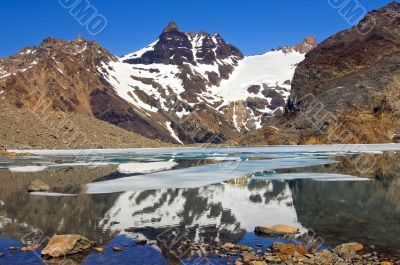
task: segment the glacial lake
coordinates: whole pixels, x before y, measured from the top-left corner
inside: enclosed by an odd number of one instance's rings
[[[80,234],[96,242],[105,248],[104,254],[90,253],[67,264],[196,264],[197,258],[202,256],[213,264],[226,264],[233,261],[210,254],[188,252],[180,257],[170,244],[133,246],[132,241],[143,240],[163,242],[176,234],[181,239],[212,244],[216,242],[229,242],[266,249],[272,242],[298,239],[260,237],[254,234],[254,228],[259,225],[270,224],[284,224],[299,227],[302,233],[311,234],[320,240],[321,247],[333,247],[344,242],[360,242],[367,248],[375,249],[396,257],[400,256],[400,146],[396,144],[381,145],[347,145],[248,147],[239,148],[217,147],[55,151],[29,151],[29,155],[0,157],[0,252],[5,253],[0,259],[0,264],[44,264],[40,257],[40,248],[33,252],[9,252],[8,247],[19,247],[30,241],[40,243],[42,248],[53,234]],[[34,180],[41,180],[52,187],[49,192],[28,193],[25,188]],[[123,248],[121,252],[112,252],[114,246]]]

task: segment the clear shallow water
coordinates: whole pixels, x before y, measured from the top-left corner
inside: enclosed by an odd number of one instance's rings
[[[32,231],[42,231],[43,235],[79,233],[105,246],[106,252],[102,255],[92,253],[78,261],[84,264],[165,264],[178,262],[170,251],[151,246],[141,247],[130,246],[135,238],[153,240],[169,229],[176,229],[188,239],[208,243],[217,241],[239,243],[249,245],[261,244],[266,247],[276,239],[256,237],[253,232],[255,226],[265,224],[284,224],[298,226],[303,231],[310,229],[324,239],[325,246],[334,246],[342,242],[356,241],[368,245],[373,245],[396,256],[400,241],[397,237],[400,233],[400,180],[397,175],[400,157],[393,151],[400,150],[400,145],[375,145],[371,146],[334,146],[251,148],[165,149],[96,150],[75,152],[65,151],[39,151],[32,155],[13,159],[0,158],[0,251],[5,253],[6,257],[0,258],[0,265],[11,260],[17,263],[29,260],[30,264],[41,264],[40,259],[32,253],[7,253],[8,246],[18,246],[21,240],[31,235]],[[25,187],[34,179],[40,179],[53,187],[50,193],[26,194]],[[124,246],[124,252],[114,254],[111,249],[115,245]],[[226,262],[214,256],[209,258],[216,264]],[[129,163],[135,163],[131,174],[126,170]],[[143,163],[143,173],[138,172],[137,163]],[[157,169],[161,161],[163,166]]]

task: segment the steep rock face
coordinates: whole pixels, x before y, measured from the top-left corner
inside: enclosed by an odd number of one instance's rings
[[[45,39],[38,47],[24,48],[18,53],[7,58],[0,60],[0,106],[6,115],[17,115],[19,123],[30,122],[33,116],[36,120],[42,121],[42,126],[46,126],[49,121],[49,116],[54,115],[69,117],[73,114],[85,115],[85,121],[90,123],[86,127],[100,128],[98,118],[112,123],[118,126],[143,135],[149,138],[158,139],[173,143],[176,141],[168,134],[151,125],[147,127],[141,125],[149,121],[137,114],[134,106],[130,105],[116,94],[109,84],[99,75],[98,68],[100,62],[110,62],[118,59],[94,42],[79,37],[75,40],[69,41],[52,38]],[[60,120],[60,124],[53,124],[53,134],[66,135],[63,131],[57,132],[65,126],[61,122],[70,123],[76,119],[71,117],[69,120]],[[16,134],[22,136],[18,132],[8,131],[13,126],[3,125],[4,136],[3,140],[8,139],[7,135]],[[118,137],[126,139],[129,134],[116,130],[109,126],[109,130],[116,132]],[[86,132],[80,124],[73,124],[77,128],[82,128],[78,131],[71,132],[71,138],[75,134]],[[16,137],[22,146],[31,140]],[[102,119],[108,115],[115,117],[122,117],[123,121],[112,119]],[[60,139],[59,142],[65,142],[65,148],[69,148],[69,139]],[[42,146],[42,142],[31,142],[30,147]],[[131,133],[133,143],[142,138]],[[108,132],[95,132],[100,136],[108,137]],[[95,97],[99,94],[101,90],[106,97]],[[147,129],[145,134],[135,128]],[[14,112],[14,108],[21,109],[21,112]],[[130,117],[124,113],[131,113]],[[83,143],[82,147],[89,147]],[[17,130],[22,132],[22,127]],[[63,116],[62,113],[70,113]],[[53,142],[52,138],[47,142]]]
[[[371,12],[361,21],[358,26],[336,34],[324,41],[306,55],[305,60],[297,67],[292,84],[292,90],[287,106],[287,112],[294,116],[289,121],[291,128],[305,133],[303,141],[307,142],[311,136],[315,134],[316,142],[336,142],[390,142],[399,129],[400,69],[400,3],[394,2],[383,8]],[[367,34],[361,32],[357,29],[376,24]]]
[[[143,116],[137,111],[127,102],[114,95],[112,91],[108,91],[97,89],[90,94],[91,103],[94,116],[101,120],[103,120],[127,130],[139,133],[139,134],[148,138],[161,139],[167,142],[175,142],[175,139],[172,139],[170,135],[165,131],[163,127],[158,124],[153,122],[149,117]]]
[[[107,61],[114,60],[114,57],[107,51],[102,48],[95,42],[87,41],[79,37],[73,41],[64,41],[59,39],[49,38],[43,41],[39,47],[34,47],[22,49],[19,53],[5,59],[0,62],[0,67],[3,73],[0,79],[0,91],[2,91],[0,104],[21,107],[36,107],[41,98],[46,101],[43,106],[52,110],[69,112],[90,113],[91,107],[88,99],[92,89],[104,86],[98,76],[96,64],[100,61]]]

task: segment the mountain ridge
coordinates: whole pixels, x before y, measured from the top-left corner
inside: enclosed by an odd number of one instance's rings
[[[67,42],[53,38],[45,39],[39,47],[26,47],[17,54],[0,60],[0,104],[22,108],[31,107],[38,99],[31,94],[40,86],[51,101],[53,110],[86,114],[147,137],[177,144],[200,143],[234,143],[238,139],[252,139],[254,130],[259,135],[253,138],[259,143],[328,143],[341,141],[326,138],[339,123],[343,123],[353,131],[362,128],[368,135],[354,134],[357,142],[392,142],[398,133],[396,120],[397,110],[396,81],[398,68],[399,4],[394,2],[385,7],[372,11],[356,26],[332,36],[317,45],[315,37],[311,36],[296,44],[279,47],[261,55],[245,56],[235,47],[228,43],[218,34],[181,32],[175,23],[170,23],[154,42],[141,50],[119,57],[112,54],[95,43],[80,38]],[[336,118],[319,127],[300,117],[312,102],[304,96],[312,93]],[[376,27],[366,34],[360,34],[357,30],[374,19],[378,22]],[[393,128],[385,134],[381,132],[384,125],[392,124]],[[371,129],[372,124],[377,124],[380,129]],[[242,140],[241,143],[248,144],[253,141]]]
[[[282,115],[285,102],[289,92],[291,75],[296,64],[304,58],[294,46],[286,46],[285,50],[274,51],[261,55],[256,64],[250,62],[250,70],[258,67],[257,63],[269,64],[268,60],[281,57],[292,57],[281,69],[292,68],[284,77],[276,78],[259,71],[254,81],[248,80],[242,84],[235,85],[235,96],[227,101],[225,94],[231,94],[229,80],[232,76],[242,78],[249,60],[236,47],[226,42],[218,33],[210,34],[203,31],[196,33],[180,31],[176,23],[171,22],[161,33],[155,42],[140,50],[120,57],[114,55],[94,41],[88,41],[79,35],[75,40],[69,41],[50,37],[45,39],[36,47],[26,47],[16,54],[0,60],[0,85],[1,95],[0,106],[35,109],[44,97],[47,105],[39,107],[53,111],[84,114],[110,123],[148,138],[161,140],[165,142],[181,144],[210,142],[221,143],[238,138],[247,131],[261,128],[264,124]],[[275,66],[268,66],[268,71]],[[280,75],[279,71],[273,75]]]

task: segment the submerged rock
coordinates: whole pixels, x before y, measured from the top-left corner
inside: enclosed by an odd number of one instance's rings
[[[290,235],[299,233],[299,228],[293,227],[287,225],[283,225],[279,224],[280,225],[268,225],[258,226],[255,228],[255,232],[258,233],[260,233],[272,236],[279,236]]]
[[[101,254],[104,252],[104,249],[101,247],[97,247],[93,249],[98,253]]]
[[[143,246],[147,244],[147,240],[138,240],[134,242],[134,245],[137,246]]]
[[[16,247],[9,247],[8,250],[10,253],[14,253],[17,252],[18,248]]]
[[[41,254],[46,257],[55,258],[72,255],[85,252],[89,250],[93,247],[94,243],[86,238],[80,235],[54,235],[50,240],[46,247],[42,250]]]
[[[150,245],[157,245],[157,241],[155,240],[149,240],[148,243]]]
[[[120,252],[124,250],[120,247],[114,247],[111,249],[115,252]]]
[[[34,181],[30,183],[31,184],[27,187],[27,191],[30,192],[38,192],[49,191],[51,187],[47,184],[39,180],[34,180]]]
[[[224,249],[226,251],[232,250],[243,251],[252,251],[252,248],[246,246],[240,245],[236,245],[232,243],[229,242],[222,245],[222,249]]]
[[[31,252],[39,248],[41,246],[38,244],[31,244],[26,246],[25,246],[21,248],[21,251],[24,252]]]

